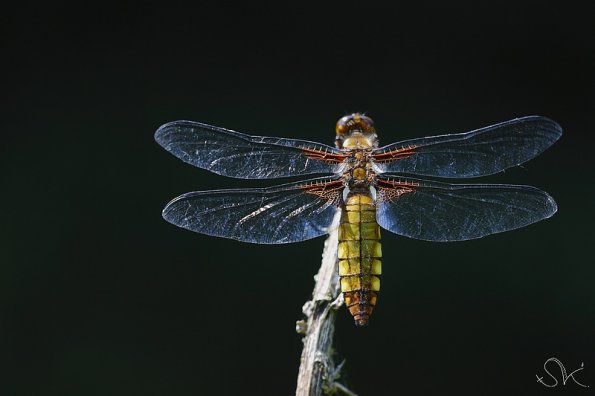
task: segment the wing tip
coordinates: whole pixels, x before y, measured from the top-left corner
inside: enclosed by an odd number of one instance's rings
[[[175,198],[175,199],[166,204],[166,205],[161,212],[162,218],[168,222],[175,225],[171,218],[172,209],[171,204],[178,198]]]
[[[550,118],[545,116],[535,115],[527,116],[518,118],[515,120],[522,121],[537,121],[551,125],[550,131],[555,132],[555,138],[554,142],[559,139],[559,138],[563,133],[563,129],[559,123]]]
[[[179,225],[173,221],[172,216],[173,212],[177,209],[177,204],[181,201],[188,197],[189,195],[193,194],[193,192],[189,192],[176,197],[172,199],[166,204],[161,213],[163,218],[167,221],[175,225]]]
[[[192,121],[184,120],[177,120],[175,121],[168,122],[162,125],[155,131],[154,136],[155,141],[163,147],[165,148],[167,143],[167,137],[173,128],[185,125],[196,124]]]
[[[552,196],[546,193],[546,204],[550,210],[544,219],[550,218],[551,217],[557,212],[558,208],[558,206],[556,202]]]

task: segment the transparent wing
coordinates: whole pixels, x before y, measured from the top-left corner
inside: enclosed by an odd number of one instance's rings
[[[380,172],[404,173],[438,177],[459,178],[474,177],[493,174],[528,161],[541,153],[558,140],[562,133],[561,127],[555,122],[547,118],[538,116],[528,116],[493,125],[465,133],[445,135],[403,141],[374,150],[373,156]]]
[[[557,211],[556,201],[546,193],[536,188],[528,186],[491,184],[446,184],[417,179],[409,179],[394,175],[384,175],[378,180],[377,191],[377,221],[383,228],[400,235],[428,241],[456,241],[473,239],[526,226],[551,216]]]
[[[163,217],[170,223],[195,232],[247,242],[265,244],[276,244],[296,242],[314,238],[327,233],[338,210],[343,188],[342,180],[336,178],[319,178],[269,188],[251,189],[237,189],[193,192],[182,195],[169,202],[163,211]]]
[[[188,163],[224,176],[248,179],[267,179],[309,174],[332,174],[342,170],[343,155],[335,148],[317,143],[301,140],[255,136],[251,136],[222,128],[191,121],[175,121],[162,126],[155,132],[155,140],[170,153]]]

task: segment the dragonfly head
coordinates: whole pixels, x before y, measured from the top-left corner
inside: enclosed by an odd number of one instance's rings
[[[378,146],[378,141],[373,121],[371,118],[359,113],[355,113],[343,117],[339,119],[336,125],[336,148],[343,149],[370,148],[374,148]]]

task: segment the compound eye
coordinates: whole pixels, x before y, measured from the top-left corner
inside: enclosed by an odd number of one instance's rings
[[[347,133],[350,127],[352,120],[353,117],[350,115],[343,117],[339,119],[336,125],[336,134],[339,135],[343,135]]]
[[[374,123],[372,119],[371,118],[361,114],[360,119],[364,129],[367,130],[373,130],[374,128]]]

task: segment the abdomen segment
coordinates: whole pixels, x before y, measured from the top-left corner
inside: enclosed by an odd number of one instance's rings
[[[360,193],[351,193],[346,200],[339,227],[339,241],[338,252],[340,281],[345,303],[354,318],[356,325],[366,325],[377,301],[377,294],[380,289],[381,257],[380,228],[376,221],[376,207],[369,191]]]

